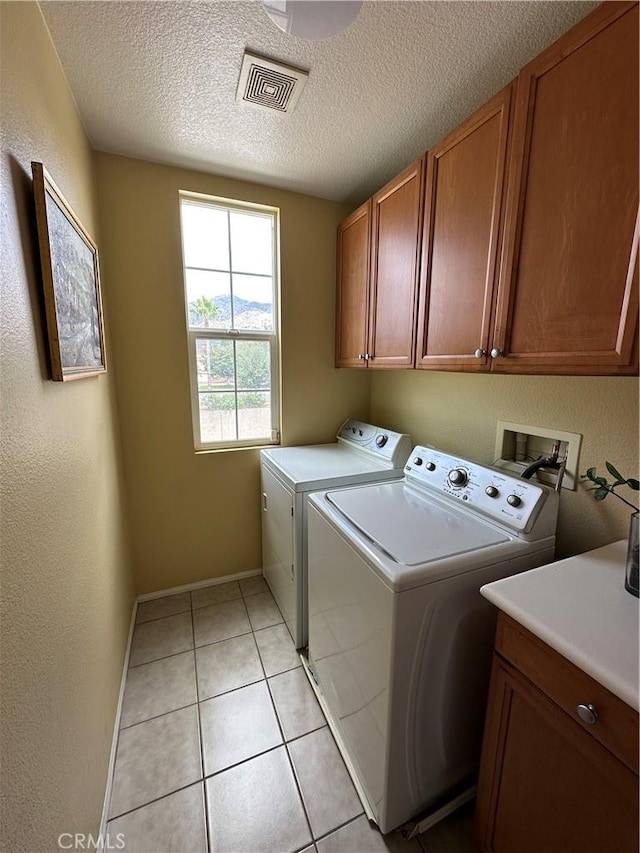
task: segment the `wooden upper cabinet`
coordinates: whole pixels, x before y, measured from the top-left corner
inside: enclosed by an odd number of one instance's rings
[[[366,367],[366,360],[364,356],[367,351],[368,329],[370,240],[371,204],[370,199],[357,209],[339,225],[337,235],[337,283],[336,306],[336,367]]]
[[[638,372],[638,188],[638,3],[609,1],[602,4],[521,71],[515,84],[506,88],[354,213],[339,228],[336,366],[343,366],[548,374],[632,374]]]
[[[493,371],[522,373],[624,374],[637,372],[638,275],[637,270],[638,165],[638,3],[606,2],[521,71],[518,80],[499,299],[493,344],[504,354],[491,360]]]
[[[368,367],[373,368],[411,368],[414,362],[415,332],[420,256],[424,158],[421,158],[402,172],[392,181],[373,196],[372,203],[371,277],[369,324]]]
[[[467,370],[486,370],[495,280],[497,275],[510,113],[513,87],[509,85],[428,152],[427,173],[416,365],[420,368]]]

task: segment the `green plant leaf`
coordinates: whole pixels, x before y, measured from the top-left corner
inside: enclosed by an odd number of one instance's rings
[[[626,482],[628,486],[632,489],[636,491],[640,491],[640,483],[637,479],[629,478]]]
[[[607,469],[612,476],[621,483],[626,481],[625,479],[609,461],[606,461],[605,464]]]
[[[587,471],[585,475],[582,475],[590,479],[592,479],[596,476],[595,471],[596,473],[596,468],[594,467],[590,467]]]
[[[601,501],[605,499],[609,493],[608,489],[602,488],[597,488],[594,493],[594,500]]]
[[[594,477],[594,482],[605,488],[609,485],[605,477]]]

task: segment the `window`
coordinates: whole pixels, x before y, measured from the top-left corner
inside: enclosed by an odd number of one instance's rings
[[[279,268],[278,247],[278,209],[239,203],[225,199],[209,198],[180,194],[186,312],[195,450],[277,443],[279,439],[279,385],[277,272]]]

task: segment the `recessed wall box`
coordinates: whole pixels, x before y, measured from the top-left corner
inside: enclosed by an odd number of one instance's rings
[[[566,465],[562,487],[573,490],[577,489],[579,457],[582,435],[555,429],[538,427],[515,423],[498,421],[497,430],[494,467],[505,469],[520,475],[530,464],[541,456],[551,456],[556,450],[560,461],[565,461]],[[540,470],[533,475],[533,479],[551,486],[556,486],[559,472],[552,470]]]

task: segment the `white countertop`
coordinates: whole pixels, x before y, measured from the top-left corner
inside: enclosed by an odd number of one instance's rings
[[[627,541],[621,540],[610,545],[485,585],[481,589],[481,594],[499,608],[635,709],[639,710],[639,600],[624,589]]]

